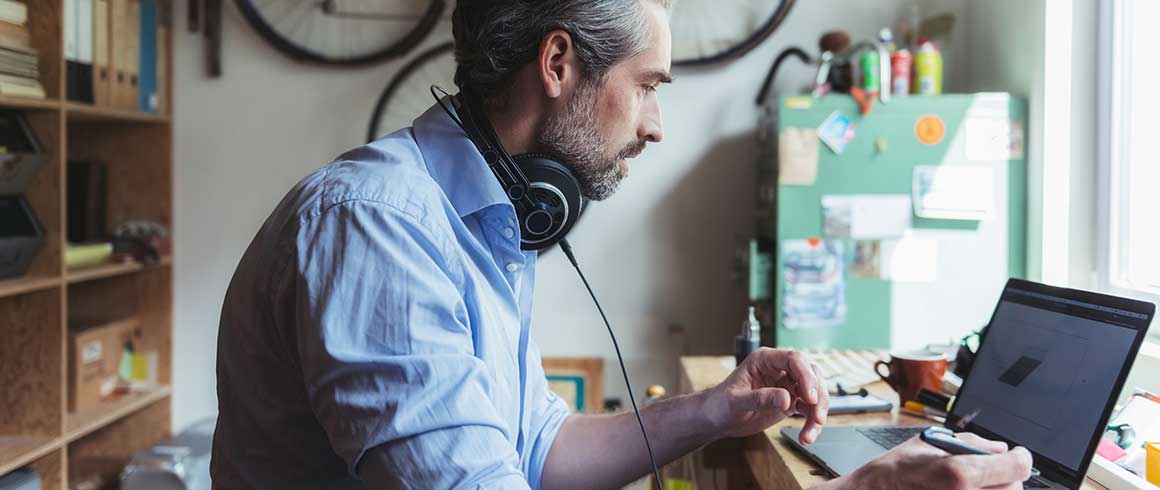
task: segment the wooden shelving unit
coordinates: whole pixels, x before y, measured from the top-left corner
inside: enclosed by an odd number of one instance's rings
[[[23,113],[49,157],[25,194],[46,230],[45,244],[25,276],[0,281],[0,419],[0,475],[26,466],[39,472],[44,490],[63,490],[67,484],[97,474],[113,479],[132,453],[165,439],[170,431],[172,340],[172,257],[166,257],[156,264],[112,264],[71,271],[64,267],[67,165],[68,160],[100,160],[108,165],[107,221],[111,227],[127,220],[151,220],[172,229],[173,176],[172,123],[173,65],[162,66],[165,98],[160,114],[149,114],[65,101],[64,0],[26,0],[33,44],[40,54],[40,73],[48,98],[40,100],[0,96],[0,108]],[[158,353],[158,386],[145,392],[129,394],[76,413],[68,412],[69,332],[80,321],[112,321],[131,317],[139,321],[138,349]],[[171,47],[166,59],[172,60],[172,28],[158,47]]]

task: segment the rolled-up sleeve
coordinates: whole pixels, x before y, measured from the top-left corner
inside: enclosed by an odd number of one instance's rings
[[[301,223],[298,238],[298,320],[296,341],[309,402],[333,449],[344,459],[352,473],[362,478],[369,488],[529,488],[507,428],[489,398],[494,383],[485,364],[473,355],[473,341],[458,285],[464,271],[449,252],[449,239],[427,229],[418,218],[390,205],[358,200],[338,204]]]
[[[562,425],[570,414],[570,409],[567,403],[549,389],[538,349],[532,341],[529,349],[528,384],[528,394],[530,401],[529,434],[530,450],[524,460],[524,471],[528,476],[528,480],[534,489],[540,489],[543,471],[550,450]]]

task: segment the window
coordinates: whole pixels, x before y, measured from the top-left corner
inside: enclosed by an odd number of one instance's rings
[[[1155,87],[1160,78],[1160,65],[1150,53],[1152,48],[1151,29],[1160,24],[1160,2],[1153,0],[1114,0],[1105,4],[1102,14],[1099,87],[1101,118],[1100,213],[1102,238],[1099,249],[1102,286],[1114,292],[1160,302],[1160,92]],[[1153,326],[1153,336],[1160,336],[1160,329]]]

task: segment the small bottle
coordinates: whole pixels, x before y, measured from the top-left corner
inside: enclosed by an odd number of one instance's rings
[[[941,54],[933,42],[923,40],[920,44],[917,52],[914,56],[914,67],[912,93],[923,95],[938,95],[942,94],[943,62]]]
[[[760,324],[756,318],[755,311],[755,307],[750,306],[748,319],[743,325],[741,334],[735,338],[735,357],[737,365],[740,365],[749,354],[758,349],[760,342]]]
[[[904,48],[896,51],[891,56],[892,79],[891,91],[892,95],[904,96],[910,94],[910,89],[913,58],[909,50]]]

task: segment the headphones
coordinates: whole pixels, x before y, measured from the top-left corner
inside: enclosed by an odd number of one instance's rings
[[[445,106],[438,92],[449,95],[433,84],[430,91],[443,110],[460,126],[483,157],[515,208],[520,230],[521,250],[543,250],[560,242],[575,224],[583,210],[584,200],[577,180],[567,167],[544,154],[530,153],[511,156],[507,153],[493,127],[487,119],[481,98],[472,91],[465,89],[452,98],[458,118]]]

